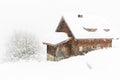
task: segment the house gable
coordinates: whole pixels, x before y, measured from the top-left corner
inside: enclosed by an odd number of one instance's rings
[[[74,36],[66,22],[64,18],[62,17],[56,30],[56,32],[65,32],[68,36],[69,37],[75,38],[74,37]]]

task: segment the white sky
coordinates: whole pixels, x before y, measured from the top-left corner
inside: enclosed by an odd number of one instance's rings
[[[119,26],[120,25],[119,21],[120,17],[119,4],[119,0],[18,0],[0,0],[0,23],[4,23],[17,24],[34,24],[39,23],[40,25],[41,19],[42,21],[47,23],[46,21],[51,19],[54,15],[54,14],[58,14],[63,12],[72,11],[74,12],[75,11],[83,12],[95,15],[100,15],[104,17],[115,27]],[[24,20],[29,18],[23,18],[25,17],[32,17],[34,20],[37,16],[37,19],[35,20],[25,21]],[[23,17],[21,18],[16,18],[17,17]],[[14,16],[15,18],[13,18]],[[39,17],[41,18],[38,18]],[[37,20],[38,19],[40,20]]]
[[[18,0],[20,1],[16,0],[1,0],[0,3],[0,23],[3,22],[3,23],[12,22],[13,20],[12,21],[7,18],[7,21],[5,17],[42,17],[42,19],[47,19],[52,18],[49,16],[54,16],[51,14],[63,13],[61,12],[68,11],[76,11],[83,12],[91,14],[101,15],[108,19],[111,23],[112,21],[112,25],[116,26],[120,25],[119,22],[120,17],[119,12],[120,14],[119,7],[119,0]],[[22,24],[21,20],[20,23],[21,24]],[[14,22],[13,23],[14,25]]]

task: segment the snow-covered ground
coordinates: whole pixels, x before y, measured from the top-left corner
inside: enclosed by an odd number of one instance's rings
[[[114,47],[112,48],[111,48],[100,50],[93,51],[89,53],[84,56],[77,56],[57,62],[42,61],[42,62],[31,61],[27,62],[25,61],[21,61],[14,63],[4,63],[0,64],[0,79],[3,80],[42,80],[40,79],[45,80],[78,80],[82,79],[83,80],[89,80],[87,79],[94,80],[105,80],[103,79],[110,80],[119,80],[120,78],[119,73],[120,75],[120,60],[119,56],[120,56],[119,52],[120,48],[118,47]],[[119,41],[116,43],[119,44]]]

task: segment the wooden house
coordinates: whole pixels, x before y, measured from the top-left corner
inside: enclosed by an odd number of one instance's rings
[[[67,35],[67,38],[58,42],[58,43],[53,44],[49,42],[46,42],[42,43],[47,45],[47,60],[53,61],[57,61],[68,58],[72,56],[83,55],[89,52],[90,51],[91,51],[104,48],[112,47],[112,38],[110,34],[108,33],[110,33],[110,29],[105,28],[104,30],[104,28],[99,31],[99,29],[97,28],[95,28],[95,26],[99,26],[99,23],[98,25],[94,25],[93,27],[94,28],[89,28],[89,24],[87,24],[87,23],[83,25],[82,23],[82,19],[84,19],[84,16],[82,15],[78,15],[77,17],[76,15],[76,20],[70,19],[69,18],[71,17],[66,18],[62,17],[60,21],[56,30],[56,31],[55,35],[57,33],[59,34],[64,33],[64,35]],[[59,38],[55,38],[55,40],[60,40]],[[90,23],[91,25],[91,20]],[[94,20],[93,23],[94,24]]]

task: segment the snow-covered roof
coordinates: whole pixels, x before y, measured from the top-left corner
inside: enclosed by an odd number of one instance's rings
[[[76,38],[78,39],[83,38],[113,38],[114,34],[113,36],[113,32],[111,32],[111,27],[110,23],[101,16],[92,15],[84,13],[83,14],[76,12],[72,13],[66,13],[60,14],[53,16],[53,18],[51,20],[51,25],[48,26],[50,26],[49,28],[51,32],[52,30],[52,33],[50,33],[44,38],[44,42],[46,42],[52,44],[57,44],[61,42],[69,39],[66,33],[60,32],[54,32],[56,29],[60,21],[60,20],[62,16],[65,20],[71,31],[75,37]],[[83,28],[97,29],[97,30],[93,32],[89,32]],[[83,15],[82,17],[78,17],[78,15]],[[109,31],[105,31],[104,29],[108,30],[109,29],[110,29]]]
[[[111,27],[110,23],[108,23],[105,19],[100,16],[85,14],[81,14],[84,16],[82,17],[78,17],[79,13],[72,13],[74,14],[70,13],[68,14],[64,14],[63,16],[66,22],[71,30],[73,34],[76,38],[112,38],[112,36],[111,31],[110,31],[107,32],[102,29],[110,29]],[[98,29],[94,32],[89,32],[84,29],[85,28],[91,28]]]
[[[52,32],[54,33],[50,33],[46,35],[45,34],[44,41],[45,43],[49,43],[54,45],[66,40],[69,39],[67,35],[68,34],[66,34],[62,32],[56,33],[58,32]]]

